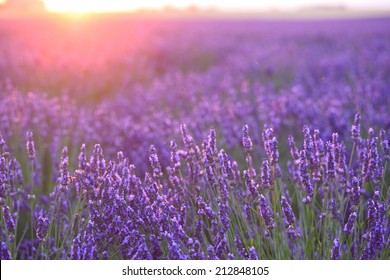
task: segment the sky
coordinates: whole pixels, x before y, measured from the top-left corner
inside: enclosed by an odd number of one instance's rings
[[[321,5],[342,5],[349,8],[362,9],[390,9],[390,0],[274,0],[270,1],[240,0],[179,0],[42,0],[50,11],[77,12],[84,12],[123,11],[127,10],[132,11],[143,8],[160,8],[168,6],[179,8],[184,8],[193,5],[202,8],[216,8],[224,10],[242,10],[265,9],[275,8],[280,9],[293,9],[303,7],[309,7]],[[1,3],[5,0],[0,0]]]

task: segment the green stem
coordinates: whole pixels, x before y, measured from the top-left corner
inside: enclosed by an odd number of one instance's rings
[[[353,158],[356,146],[356,142],[354,140],[352,149],[349,162],[348,167],[348,171],[351,167]]]
[[[34,204],[33,200],[34,196],[34,163],[32,158],[31,161],[31,168],[30,173],[31,177],[30,178],[31,180],[30,185],[31,183],[30,201],[31,220],[31,230],[30,228],[31,236],[31,240],[33,243],[34,237],[33,221],[34,217]]]

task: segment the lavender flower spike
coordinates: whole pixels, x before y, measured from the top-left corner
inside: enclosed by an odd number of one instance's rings
[[[295,161],[299,161],[299,154],[298,149],[297,149],[295,144],[294,137],[291,135],[289,135],[288,140],[289,145],[290,149],[290,153],[292,157],[294,160]]]
[[[8,206],[6,205],[4,206],[3,207],[3,211],[4,219],[6,226],[8,230],[8,231],[13,232],[15,231],[15,223],[13,218],[10,212],[10,210]]]
[[[60,178],[61,190],[64,191],[67,189],[69,182],[69,166],[68,151],[67,147],[64,147],[62,151],[62,159],[60,165]]]
[[[327,158],[327,167],[326,171],[327,177],[328,179],[336,177],[335,176],[335,159],[334,155],[333,146],[331,142],[329,140],[326,145],[327,151],[326,150]]]
[[[254,246],[252,246],[249,250],[249,259],[252,260],[257,260],[259,259],[258,255]]]
[[[312,199],[314,190],[312,185],[310,179],[309,173],[306,161],[306,153],[303,149],[300,153],[300,179],[301,183],[305,190],[307,195],[303,200],[304,203],[310,203]]]
[[[243,132],[242,140],[242,144],[244,148],[244,150],[248,153],[252,151],[253,150],[253,146],[252,141],[249,135],[249,128],[247,124],[245,125],[244,125],[242,130]]]
[[[261,178],[261,187],[264,188],[270,188],[272,184],[271,179],[271,172],[269,164],[267,160],[265,159],[262,160]]]
[[[354,120],[354,124],[352,125],[351,132],[351,137],[355,143],[356,142],[360,139],[360,114],[356,114]]]
[[[273,137],[270,141],[270,163],[273,167],[274,166],[277,164],[279,157],[278,145],[278,141],[277,141],[276,137]]]
[[[340,257],[340,243],[338,238],[335,238],[333,242],[333,246],[331,250],[331,259],[334,260],[338,260]]]
[[[28,156],[30,160],[34,160],[36,155],[35,147],[33,138],[33,134],[32,131],[28,131],[27,134],[27,145],[26,143],[27,148]]]
[[[347,222],[344,227],[343,230],[346,234],[352,234],[354,227],[354,222],[357,216],[356,212],[352,212],[354,213],[351,213],[349,217]]]
[[[269,230],[273,229],[276,225],[273,218],[273,214],[271,209],[266,199],[263,195],[260,195],[260,212],[262,217],[263,217],[265,224]]]
[[[282,210],[285,217],[285,222],[287,226],[293,225],[294,224],[296,219],[292,209],[286,198],[283,196],[282,195],[281,200]]]
[[[149,161],[153,169],[153,177],[157,179],[161,177],[162,176],[162,172],[161,168],[157,154],[156,149],[154,145],[151,145],[149,151]]]
[[[49,218],[44,216],[40,216],[38,219],[36,231],[36,234],[39,241],[42,242],[44,241],[48,232],[48,230],[50,222]]]
[[[87,166],[87,157],[85,151],[85,144],[82,144],[82,145],[80,149],[80,153],[78,158],[79,162],[79,168],[82,170],[86,170]]]

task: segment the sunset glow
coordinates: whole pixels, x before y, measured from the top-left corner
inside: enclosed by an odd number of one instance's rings
[[[134,1],[118,0],[107,1],[85,0],[82,1],[78,0],[69,0],[65,1],[61,0],[46,0],[45,4],[48,10],[54,12],[72,12],[76,13],[99,12],[109,12],[126,11],[130,11],[135,9],[138,7],[134,3]]]
[[[195,0],[146,0],[142,1],[132,0],[43,0],[47,9],[53,12],[73,12],[77,13],[134,11],[141,9],[158,9],[166,7],[183,8],[196,5],[201,8],[208,8],[212,7],[224,10],[241,10],[264,9],[292,9],[304,7],[321,6],[344,6],[349,8],[364,9],[377,9],[390,8],[390,2],[381,0],[326,0],[275,0],[271,2],[247,0],[237,1],[203,0],[193,1]]]

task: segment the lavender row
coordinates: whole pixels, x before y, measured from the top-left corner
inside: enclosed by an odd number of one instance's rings
[[[170,165],[163,170],[155,146],[149,148],[149,170],[141,177],[135,176],[135,166],[119,151],[116,159],[107,160],[100,145],[96,144],[90,157],[86,153],[86,146],[82,145],[78,158],[78,169],[70,171],[68,149],[64,146],[59,163],[59,174],[53,190],[48,197],[42,194],[42,186],[34,184],[34,167],[37,157],[33,133],[27,132],[26,156],[29,162],[31,178],[24,178],[19,162],[6,151],[5,141],[1,140],[1,155],[2,258],[47,259],[256,259],[389,259],[390,231],[388,182],[387,163],[390,159],[389,143],[382,129],[378,135],[371,128],[366,138],[361,137],[360,116],[356,115],[351,131],[354,146],[348,163],[344,144],[335,132],[327,142],[321,138],[318,130],[311,131],[306,125],[303,129],[304,141],[300,147],[296,146],[293,136],[289,137],[291,157],[286,172],[280,167],[278,141],[271,127],[261,132],[265,152],[260,166],[255,166],[252,159],[257,148],[252,142],[248,125],[243,126],[242,144],[247,163],[240,165],[222,149],[218,149],[215,129],[211,129],[207,138],[199,147],[185,125],[181,126],[182,144],[170,143]]]

